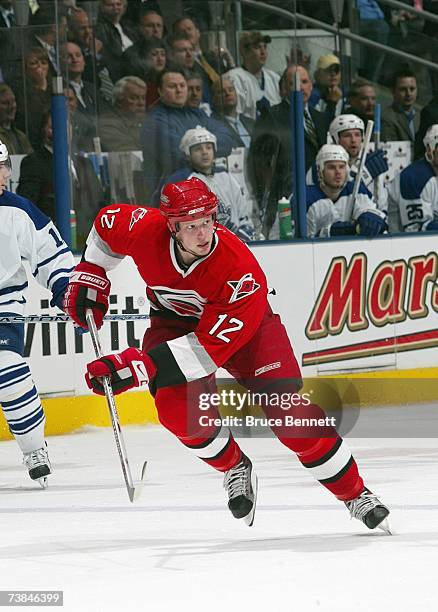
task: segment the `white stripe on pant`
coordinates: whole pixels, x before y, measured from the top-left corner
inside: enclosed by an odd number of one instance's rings
[[[24,454],[40,448],[44,447],[44,432],[45,418],[40,399],[32,378],[29,367],[23,358],[16,352],[0,350],[0,404],[11,431]]]

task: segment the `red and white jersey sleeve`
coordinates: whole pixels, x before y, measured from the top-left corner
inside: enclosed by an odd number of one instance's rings
[[[126,255],[131,255],[141,231],[146,242],[148,234],[147,227],[144,223],[140,226],[139,221],[143,220],[149,212],[153,214],[149,215],[156,221],[158,210],[144,207],[137,207],[126,204],[115,204],[100,209],[86,242],[87,246],[84,255],[85,260],[100,266],[108,271],[114,269]]]

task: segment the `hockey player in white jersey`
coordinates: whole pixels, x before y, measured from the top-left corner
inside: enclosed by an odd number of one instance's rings
[[[6,190],[11,173],[11,165],[7,147],[0,141],[0,316],[24,315],[25,293],[29,281],[22,260],[27,261],[36,280],[52,292],[51,304],[62,308],[63,298],[74,263],[72,254],[53,223],[34,205],[28,200]],[[24,346],[24,324],[0,324],[0,403],[10,430],[24,455],[24,463],[31,479],[38,480],[44,489],[47,485],[47,476],[52,472],[44,436],[45,415],[27,363],[23,358]]]
[[[349,203],[354,187],[354,182],[349,180],[349,155],[341,145],[324,145],[320,150],[317,156],[316,161],[318,176],[318,185],[307,186],[307,231],[308,237],[346,236],[359,234],[370,237],[383,233],[386,229],[385,214],[378,209],[370,193],[362,183],[351,209]],[[351,217],[348,210],[352,210]]]
[[[347,152],[349,156],[349,180],[354,181],[359,167],[365,128],[363,120],[353,114],[343,114],[334,118],[329,127],[329,144],[337,144],[342,146]],[[364,168],[362,174],[362,182],[372,194],[378,193],[378,198],[377,205],[380,210],[387,211],[387,202],[388,196],[386,188],[383,181],[383,176],[388,170],[388,166],[383,149],[367,154]],[[315,161],[307,172],[306,179],[306,183],[310,185],[318,182],[316,163]]]
[[[223,225],[229,229],[245,242],[255,241],[255,230],[252,218],[252,202],[235,179],[223,168],[215,168],[215,159],[217,144],[216,136],[203,127],[197,127],[186,132],[180,142],[180,149],[186,156],[190,167],[184,168],[173,174],[167,181],[171,183],[185,180],[192,177],[196,177],[203,181],[219,199],[217,219]]]
[[[425,135],[423,141],[425,148],[425,157],[411,164],[395,177],[388,186],[389,200],[388,222],[390,231],[395,232],[438,231],[438,124],[431,125]]]

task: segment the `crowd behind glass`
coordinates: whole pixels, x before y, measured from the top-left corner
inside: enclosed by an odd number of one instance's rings
[[[438,230],[438,198],[435,186],[438,169],[438,98],[433,97],[422,109],[418,102],[419,72],[409,64],[369,50],[351,79],[343,78],[342,61],[334,52],[325,52],[313,60],[296,48],[288,54],[278,72],[265,67],[274,41],[264,32],[284,27],[280,18],[246,20],[238,41],[238,61],[228,49],[203,34],[212,27],[207,2],[99,0],[95,2],[66,1],[54,2],[25,2],[25,8],[8,0],[0,0],[0,137],[12,155],[23,155],[16,192],[34,202],[56,222],[53,178],[52,124],[50,110],[52,78],[62,74],[68,109],[73,204],[78,222],[77,248],[81,248],[98,208],[113,201],[115,181],[107,178],[110,155],[136,153],[138,164],[128,202],[156,207],[163,184],[193,176],[200,178],[220,197],[219,220],[246,242],[293,237],[293,229],[283,234],[278,201],[289,201],[293,194],[290,96],[298,72],[304,103],[303,123],[304,131],[308,237],[375,235],[388,232]],[[417,42],[415,54],[427,56],[420,37],[435,34],[421,17],[421,8],[430,9],[427,2],[405,1],[418,9],[418,14],[382,8],[377,0],[355,0],[360,34],[373,40],[408,49],[414,38]],[[367,122],[373,119],[383,85],[393,101],[382,105],[380,142],[366,157],[361,187],[354,203],[350,201]],[[389,168],[384,142],[403,141],[412,144],[412,159],[404,170],[385,180]],[[302,1],[299,9],[329,23],[328,2]],[[426,75],[433,89],[437,72]],[[433,47],[428,50],[430,60],[435,60]]]

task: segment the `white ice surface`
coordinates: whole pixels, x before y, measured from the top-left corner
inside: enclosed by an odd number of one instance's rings
[[[436,439],[354,439],[349,441],[368,485],[390,506],[394,536],[370,531],[356,520],[350,520],[346,508],[306,474],[293,455],[275,439],[241,439],[241,446],[252,458],[259,477],[259,502],[253,528],[233,519],[227,508],[221,475],[188,453],[176,439],[159,427],[131,427],[124,430],[133,476],[137,480],[143,459],[149,459],[148,478],[139,502],[130,504],[125,490],[111,429],[93,429],[79,434],[48,438],[54,473],[45,492],[29,480],[15,442],[0,443],[1,538],[0,543],[0,590],[39,589],[64,591],[64,611],[232,612],[385,611],[407,611],[424,612],[438,609],[438,444]]]

